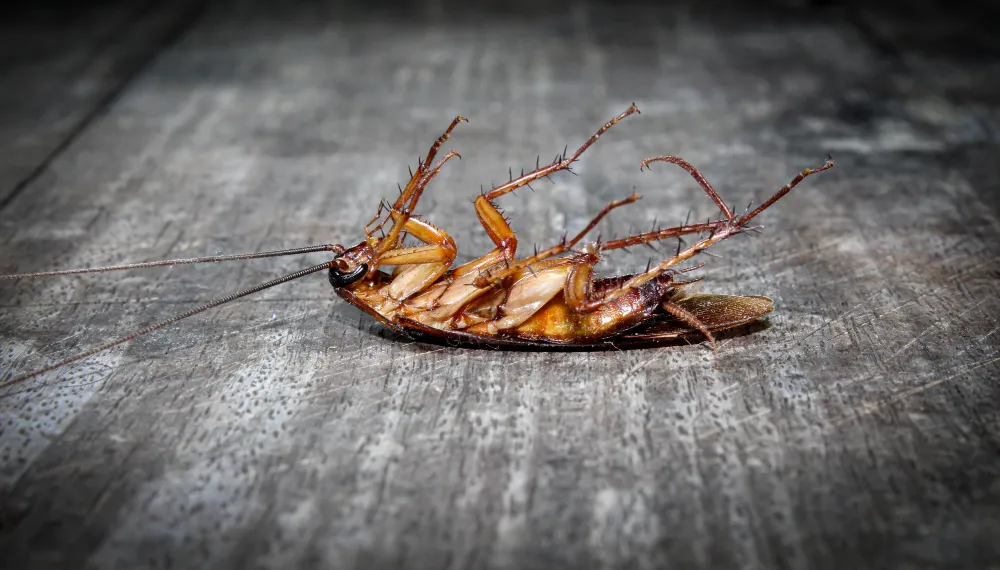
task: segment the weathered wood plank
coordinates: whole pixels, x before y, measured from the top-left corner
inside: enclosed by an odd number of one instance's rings
[[[159,3],[117,2],[95,3],[42,3],[12,7],[0,25],[0,185],[0,207],[4,206],[42,174],[49,163],[112,102],[133,77],[164,47],[176,39],[200,10],[193,1]]]
[[[489,249],[469,202],[480,186],[583,140],[603,121],[635,100],[643,112],[603,137],[572,175],[502,201],[524,240],[545,244],[581,226],[603,203],[637,189],[644,207],[615,213],[603,233],[712,213],[712,205],[688,178],[665,167],[639,174],[640,158],[670,152],[690,158],[735,204],[761,198],[831,151],[840,167],[803,185],[764,216],[765,236],[726,244],[705,272],[705,290],[769,295],[778,307],[765,331],[724,341],[718,362],[704,346],[603,353],[490,352],[402,342],[336,299],[322,277],[287,285],[136,342],[3,398],[0,449],[5,508],[20,516],[0,534],[4,567],[282,567],[405,568],[694,567],[985,567],[997,560],[998,508],[998,235],[995,80],[961,57],[948,60],[966,90],[956,97],[955,83],[926,80],[919,54],[900,64],[838,10],[677,6],[631,13],[607,6],[508,6],[474,16],[431,3],[410,8],[417,21],[313,5],[280,9],[219,4],[176,46],[163,54],[0,217],[1,269],[14,271],[358,240],[361,223],[455,114],[470,116],[450,143],[464,155],[435,181],[420,209],[450,230],[467,256]],[[18,371],[227,292],[308,265],[310,261],[283,260],[3,285],[4,368]],[[608,273],[646,264],[645,252],[607,259]]]

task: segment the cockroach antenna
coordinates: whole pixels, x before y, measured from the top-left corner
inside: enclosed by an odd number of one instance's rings
[[[0,275],[0,280],[13,280],[107,272],[191,264],[258,259],[318,252],[326,252],[343,253],[343,247],[333,244],[326,244],[264,252],[212,256],[153,261],[98,267],[80,268],[27,273]]]
[[[169,318],[145,327],[113,340],[86,350],[80,353],[24,375],[16,377],[0,384],[0,388],[7,388],[74,362],[84,359],[114,347],[173,324],[190,317],[235,300],[331,267],[331,263],[323,263],[278,278],[267,282],[226,296],[209,302]],[[48,272],[40,274],[25,274],[33,277],[60,274],[64,275],[69,273]]]

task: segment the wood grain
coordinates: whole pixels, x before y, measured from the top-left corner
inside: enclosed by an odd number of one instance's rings
[[[600,4],[495,3],[474,10],[430,1],[409,6],[218,3],[140,70],[112,101],[53,156],[23,155],[17,168],[45,167],[0,212],[0,271],[11,272],[281,248],[360,239],[361,227],[455,114],[470,117],[448,144],[463,154],[428,188],[420,213],[453,232],[464,260],[491,247],[470,204],[480,187],[579,143],[634,100],[642,111],[604,136],[570,174],[501,200],[528,249],[580,229],[604,203],[637,190],[645,199],[602,223],[603,236],[714,214],[712,204],[685,173],[662,164],[640,174],[640,159],[672,152],[696,163],[731,204],[763,199],[803,169],[834,155],[837,169],[810,179],[763,216],[764,236],[727,241],[705,269],[704,291],[768,295],[777,306],[764,329],[723,341],[717,362],[706,345],[594,353],[512,352],[439,347],[397,339],[335,296],[321,275],[267,291],[11,390],[0,398],[0,564],[5,568],[117,567],[242,568],[696,568],[995,567],[1000,553],[1000,419],[998,291],[1000,106],[997,44],[978,40],[953,51],[918,49],[925,36],[947,44],[955,22],[881,25],[877,11],[791,5],[622,7]],[[2,284],[2,371],[14,375],[198,303],[321,261],[312,257]],[[609,257],[605,275],[643,267],[651,251]],[[62,141],[42,120],[31,133]],[[63,96],[29,91],[17,100]]]

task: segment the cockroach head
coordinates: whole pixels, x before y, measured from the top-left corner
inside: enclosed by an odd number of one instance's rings
[[[341,252],[329,263],[329,282],[335,289],[349,286],[364,278],[368,273],[375,253],[369,242],[365,241],[348,249],[341,248]]]

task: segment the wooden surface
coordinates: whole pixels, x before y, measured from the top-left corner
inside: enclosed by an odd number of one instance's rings
[[[706,291],[770,295],[777,305],[764,330],[723,341],[717,362],[705,345],[601,353],[497,352],[406,343],[335,297],[322,274],[262,293],[5,392],[0,400],[0,566],[7,568],[709,568],[998,568],[1000,526],[1000,286],[1000,43],[979,14],[912,4],[860,10],[789,2],[742,8],[691,2],[666,8],[497,2],[476,10],[431,2],[402,9],[378,2],[347,8],[319,4],[256,6],[219,2],[200,13],[156,5],[134,13],[113,4],[64,18],[78,23],[77,36],[37,18],[35,40],[52,54],[29,50],[3,59],[0,171],[0,271],[11,272],[358,241],[362,226],[455,114],[469,116],[448,145],[463,153],[429,188],[420,213],[453,232],[464,260],[491,247],[473,215],[471,200],[480,187],[583,141],[602,122],[635,101],[642,111],[604,136],[570,174],[501,201],[527,249],[578,229],[607,201],[637,190],[645,199],[601,225],[604,235],[716,213],[690,177],[664,164],[640,174],[638,160],[655,154],[680,153],[700,167],[731,204],[763,199],[801,170],[834,155],[839,168],[806,182],[762,217],[764,236],[730,240],[704,270]],[[2,371],[15,374],[204,301],[323,260],[310,257],[2,284]],[[88,81],[104,56],[123,63],[90,96],[73,98],[74,81]],[[650,250],[607,258],[605,274],[643,267]]]

